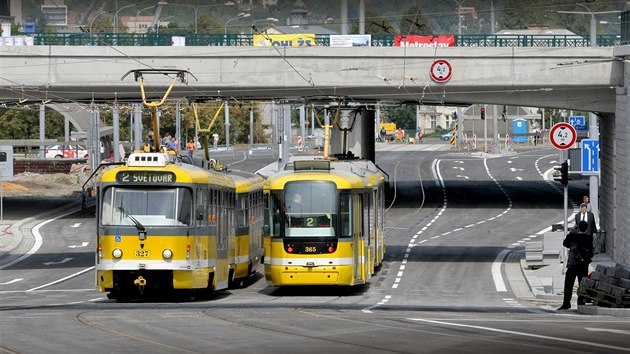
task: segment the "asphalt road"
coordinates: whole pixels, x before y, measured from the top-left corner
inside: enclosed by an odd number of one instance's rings
[[[41,242],[39,250],[23,261],[0,270],[0,352],[15,353],[210,353],[333,352],[356,353],[471,353],[488,352],[533,353],[612,353],[629,351],[630,327],[627,319],[553,311],[560,304],[533,299],[519,276],[516,261],[524,256],[523,240],[562,219],[562,194],[556,183],[544,181],[542,174],[558,162],[555,150],[533,150],[492,158],[455,153],[440,144],[426,144],[411,151],[384,146],[377,150],[377,164],[390,175],[386,220],[387,255],[384,264],[368,286],[349,291],[335,288],[312,288],[280,289],[268,286],[262,277],[248,287],[219,292],[210,298],[193,301],[119,304],[109,300],[94,288],[94,226],[93,210],[71,213],[33,223],[34,244]],[[220,158],[231,168],[255,170],[276,159],[274,155],[265,156],[236,151]],[[585,185],[572,182],[571,197],[577,202],[586,191]]]

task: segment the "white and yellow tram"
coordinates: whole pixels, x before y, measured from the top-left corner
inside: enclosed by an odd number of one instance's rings
[[[252,174],[210,170],[172,161],[172,155],[161,153],[133,153],[125,164],[102,171],[97,186],[97,217],[96,284],[101,292],[110,292],[110,297],[122,300],[140,297],[148,293],[161,294],[181,289],[194,290],[198,289],[215,290],[227,288],[230,282],[249,277],[254,271],[254,265],[262,256],[260,233],[262,210],[262,178]]]
[[[265,213],[264,242],[265,252],[264,261],[265,277],[269,284],[276,286],[315,285],[328,285],[351,286],[366,283],[382,262],[385,251],[383,228],[385,174],[369,160],[341,160],[315,159],[291,162],[284,171],[280,171],[268,177],[265,183],[266,207]]]

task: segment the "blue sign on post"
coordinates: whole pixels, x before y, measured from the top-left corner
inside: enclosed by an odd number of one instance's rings
[[[585,117],[583,116],[570,116],[569,119],[569,124],[575,128],[577,130],[588,130],[588,127],[586,126]]]
[[[585,139],[581,141],[581,152],[582,172],[591,172],[595,173],[599,172],[599,140],[589,139]]]

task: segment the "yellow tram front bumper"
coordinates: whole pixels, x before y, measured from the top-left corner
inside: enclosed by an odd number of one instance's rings
[[[323,267],[291,266],[277,266],[265,265],[265,277],[270,284],[276,286],[290,286],[313,285],[336,285],[347,286],[354,285],[353,266],[327,266]]]

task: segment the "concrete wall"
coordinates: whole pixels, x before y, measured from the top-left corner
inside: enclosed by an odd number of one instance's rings
[[[604,116],[600,121],[600,150],[602,178],[600,192],[600,227],[607,231],[606,252],[612,257],[615,262],[630,266],[630,137],[630,126],[627,121],[630,114],[630,64],[625,62],[623,87],[616,87],[616,113],[614,119],[606,119],[613,117]],[[627,60],[630,56],[630,47],[615,48],[615,55],[624,55]]]

